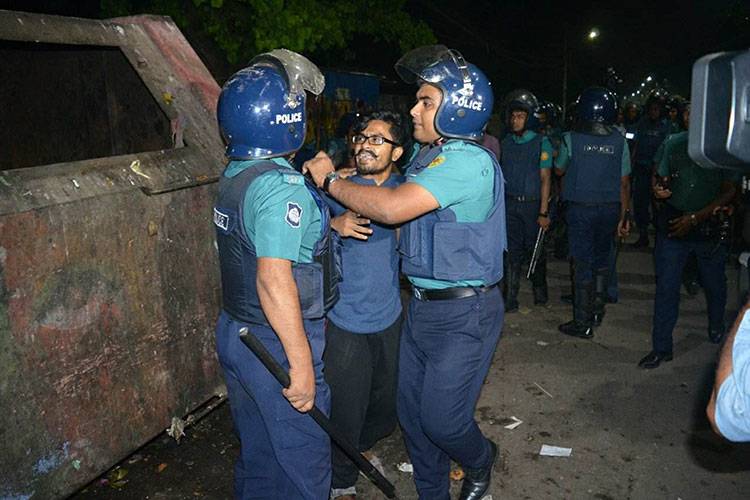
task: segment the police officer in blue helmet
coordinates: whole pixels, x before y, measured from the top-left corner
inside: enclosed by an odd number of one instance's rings
[[[331,397],[323,378],[324,316],[338,298],[335,239],[329,225],[330,214],[317,189],[289,164],[290,157],[303,146],[306,130],[305,104],[307,91],[318,95],[324,88],[324,79],[318,68],[303,56],[281,48],[259,56],[225,83],[220,96],[217,110],[219,127],[227,142],[226,155],[230,161],[220,179],[214,215],[222,281],[222,308],[217,325],[217,349],[229,396],[234,427],[240,439],[241,451],[235,467],[234,482],[236,498],[291,499],[319,500],[328,496],[330,483],[330,439],[306,413],[314,404],[327,413]],[[241,341],[237,332],[246,326],[265,346],[290,375],[291,385],[284,390],[254,355]]]
[[[549,204],[553,161],[553,150],[550,141],[541,133],[536,132],[539,122],[538,117],[540,106],[535,96],[527,90],[520,89],[510,93],[506,98],[506,120],[512,132],[502,140],[500,161],[506,181],[505,191],[508,244],[508,261],[504,284],[504,298],[507,312],[517,311],[523,260],[530,260],[540,228],[546,232],[550,226]],[[545,252],[541,252],[534,272],[530,276],[535,305],[545,305],[548,300]]]
[[[503,318],[503,301],[497,285],[503,274],[502,254],[506,247],[503,174],[494,155],[478,144],[492,110],[493,96],[490,82],[476,66],[466,62],[458,52],[439,45],[418,48],[404,55],[396,64],[396,71],[408,82],[418,84],[417,101],[410,112],[414,125],[415,149],[406,173],[408,181],[394,188],[360,185],[340,178],[323,152],[304,166],[321,186],[344,205],[370,219],[390,224],[403,224],[399,244],[403,272],[411,283],[413,295],[408,305],[400,342],[398,397],[398,415],[413,466],[415,483],[420,499],[449,500],[449,461],[452,456],[467,470],[459,499],[478,500],[489,493],[491,469],[498,456],[498,446],[483,435],[472,415],[500,335]]]
[[[588,339],[593,337],[593,328],[602,322],[609,278],[608,259],[611,246],[616,230],[620,237],[625,237],[630,229],[626,214],[629,198],[630,155],[624,137],[610,126],[615,120],[616,104],[614,95],[607,89],[600,87],[590,87],[581,94],[576,104],[577,121],[572,131],[565,133],[555,163],[557,175],[566,175],[562,196],[567,203],[566,218],[568,226],[568,241],[573,270],[572,276],[574,315],[573,321],[560,325],[559,330],[564,334]]]

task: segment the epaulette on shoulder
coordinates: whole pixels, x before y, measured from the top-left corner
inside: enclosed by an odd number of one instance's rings
[[[294,172],[284,172],[282,175],[282,179],[284,183],[289,184],[304,185],[304,177],[300,173]]]

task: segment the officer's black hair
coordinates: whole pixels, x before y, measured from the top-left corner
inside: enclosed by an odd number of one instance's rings
[[[388,111],[376,111],[362,118],[358,123],[355,129],[356,133],[361,133],[368,125],[371,120],[378,120],[388,123],[393,142],[395,142],[405,149],[407,149],[410,138],[410,134],[405,125],[402,117],[400,113]]]

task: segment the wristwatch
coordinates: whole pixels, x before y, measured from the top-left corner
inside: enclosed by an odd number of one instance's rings
[[[323,183],[322,188],[324,192],[328,193],[329,191],[330,185],[341,178],[339,172],[333,171],[335,172],[329,172],[326,176]]]
[[[697,219],[696,215],[693,213],[694,214],[690,214],[690,222],[692,226],[696,226],[698,222]]]
[[[538,217],[550,218],[549,217],[549,212],[540,212],[538,215]]]

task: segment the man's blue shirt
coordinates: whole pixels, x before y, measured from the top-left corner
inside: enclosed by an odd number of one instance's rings
[[[402,311],[399,289],[399,261],[395,228],[371,222],[369,227],[373,232],[366,241],[350,237],[342,238],[343,281],[339,283],[340,299],[328,314],[328,319],[340,328],[355,333],[367,334],[382,331],[394,323]],[[380,185],[393,188],[405,181],[402,175],[392,174]],[[328,199],[334,217],[342,215],[347,209],[331,198]],[[353,182],[364,185],[376,185],[374,180],[354,176],[347,179]]]

